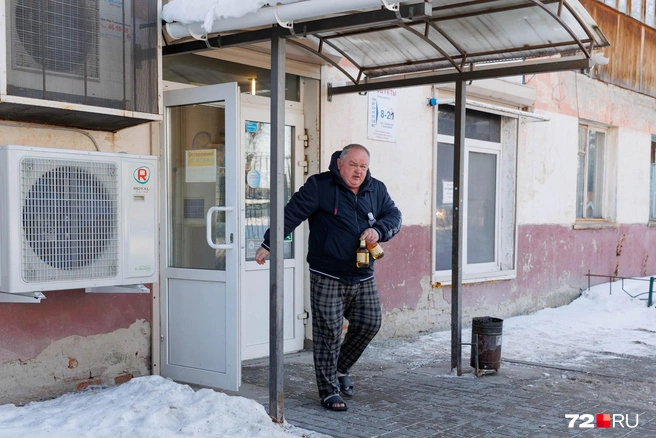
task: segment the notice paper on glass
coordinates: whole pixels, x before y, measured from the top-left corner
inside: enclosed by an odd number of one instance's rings
[[[443,205],[448,204],[453,204],[453,181],[442,180],[442,185],[442,203]]]
[[[208,182],[216,182],[216,177],[217,173],[216,166],[216,149],[203,149],[199,150],[186,150],[186,164],[185,183]]]

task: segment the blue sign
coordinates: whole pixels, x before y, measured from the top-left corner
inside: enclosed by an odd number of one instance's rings
[[[246,132],[252,133],[258,131],[258,124],[257,122],[247,121],[246,124]]]

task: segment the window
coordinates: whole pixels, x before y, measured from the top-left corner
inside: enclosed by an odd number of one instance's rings
[[[514,173],[515,147],[502,149],[502,137],[511,136],[508,142],[514,144],[515,120],[483,112],[467,110],[465,125],[465,169],[463,193],[463,272],[471,277],[502,270],[512,269],[514,265],[514,224],[510,213],[501,221],[503,208],[514,212]],[[436,183],[435,271],[438,278],[450,275],[452,260],[453,173],[455,118],[454,107],[441,104],[438,111],[438,131]],[[510,178],[500,178],[503,166]]]
[[[604,163],[606,136],[605,132],[586,125],[579,125],[579,141],[577,175],[577,219],[601,219],[603,211],[603,199]]]
[[[641,21],[642,19],[642,4],[643,0],[631,0],[631,8],[630,15],[637,20]]]
[[[654,27],[655,19],[655,0],[605,0],[602,2],[625,14],[629,13],[630,16],[637,20],[642,21],[649,26]],[[643,14],[643,9],[644,11],[644,17]]]
[[[624,13],[628,12],[627,11],[627,0],[618,0],[618,2],[617,9]]]
[[[652,135],[651,148],[651,174],[650,203],[650,220],[656,220],[656,135]]]
[[[271,70],[240,64],[204,56],[199,56],[190,53],[180,55],[163,57],[162,68],[163,80],[185,84],[204,85],[209,85],[230,82],[237,82],[242,93],[250,94],[267,97],[271,97]],[[287,73],[285,77],[285,100],[300,102],[300,76]]]

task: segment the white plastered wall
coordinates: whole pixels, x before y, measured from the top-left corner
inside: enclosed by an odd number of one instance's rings
[[[518,224],[571,224],[576,214],[576,186],[578,143],[578,120],[574,117],[554,113],[542,114],[552,119],[548,122],[522,124],[520,136],[523,140],[518,149],[518,170],[517,193],[518,199],[517,218]]]
[[[647,223],[649,217],[650,157],[651,134],[647,132],[641,132],[630,129],[618,128],[616,133],[617,143],[617,162],[616,166],[617,182],[617,222],[626,224],[635,223]]]
[[[4,145],[16,145],[92,151],[113,152],[124,152],[132,154],[140,154],[149,155],[157,153],[158,147],[153,141],[151,130],[151,126],[159,126],[155,123],[148,123],[121,130],[115,133],[102,131],[92,131],[73,128],[35,124],[6,122],[0,122],[0,143]]]
[[[324,67],[322,76],[321,117],[321,171],[327,170],[332,153],[351,143],[359,143],[368,148],[371,154],[370,167],[372,176],[384,182],[393,200],[402,212],[404,225],[420,225],[427,226],[431,224],[430,212],[432,207],[432,172],[434,155],[433,148],[433,108],[428,105],[431,94],[430,86],[397,89],[396,143],[367,139],[368,96],[356,94],[337,95],[327,102],[326,83],[344,84],[344,77],[336,68]]]
[[[518,224],[549,224],[572,225],[576,219],[576,186],[579,122],[598,127],[606,131],[605,197],[604,219],[621,224],[647,223],[649,212],[649,193],[651,136],[656,130],[656,109],[653,98],[608,85],[575,72],[562,72],[549,75],[540,75],[530,82],[539,90],[536,113],[548,117],[550,121],[543,123],[526,123],[521,125],[518,158]],[[545,96],[549,96],[551,100],[545,100]]]

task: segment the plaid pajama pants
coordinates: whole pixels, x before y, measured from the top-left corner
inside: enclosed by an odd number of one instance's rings
[[[337,371],[346,375],[359,358],[367,346],[380,329],[382,318],[381,307],[374,278],[352,285],[346,284],[311,271],[311,302],[313,333],[313,353],[316,378],[320,397],[339,392]],[[343,322],[344,317],[349,323],[347,332],[343,342],[341,342]]]

